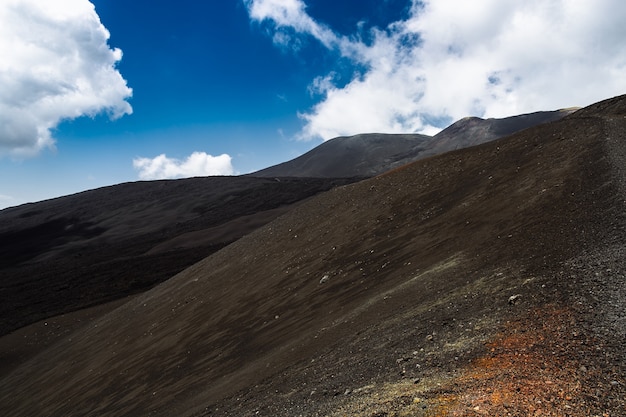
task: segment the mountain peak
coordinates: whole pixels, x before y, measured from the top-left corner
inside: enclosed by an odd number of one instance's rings
[[[393,134],[369,133],[335,138],[325,142],[301,156],[290,161],[255,172],[249,175],[263,177],[293,176],[300,177],[304,176],[329,178],[336,177],[372,177],[414,161],[451,150],[458,149],[494,140],[533,126],[562,118],[569,113],[566,111],[553,111],[549,112],[539,112],[500,119],[483,119],[476,117],[464,117],[433,137],[419,134]]]

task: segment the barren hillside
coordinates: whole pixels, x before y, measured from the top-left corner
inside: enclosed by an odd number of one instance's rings
[[[42,319],[115,300],[147,290],[260,226],[287,212],[293,204],[336,186],[356,181],[352,179],[339,179],[220,177],[207,177],[176,180],[127,183],[93,190],[36,203],[0,210],[0,288],[3,298],[0,308],[0,335]],[[7,362],[0,348],[0,369]]]
[[[559,416],[626,415],[626,315],[623,302],[626,292],[626,175],[626,97],[622,96],[588,107],[561,120],[532,128],[493,142],[428,158],[368,180],[319,194],[266,225],[67,335],[0,378],[0,414],[20,416],[138,416],[403,416],[548,415]],[[51,319],[34,326],[57,326],[62,333],[62,320]]]
[[[420,159],[450,151],[488,142],[540,124],[558,120],[573,112],[574,108],[554,111],[543,111],[497,119],[483,119],[475,117],[461,119],[434,136],[418,134],[389,134],[371,133],[331,139],[308,152],[292,160],[256,172],[250,175],[261,177],[282,177],[286,176],[327,178],[346,177],[371,177]]]

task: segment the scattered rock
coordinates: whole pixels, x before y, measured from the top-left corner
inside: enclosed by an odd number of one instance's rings
[[[509,305],[513,305],[517,304],[520,300],[521,298],[521,294],[516,294],[509,297],[508,302]]]
[[[322,284],[327,283],[330,278],[331,277],[327,274],[326,274],[320,279],[319,283]]]

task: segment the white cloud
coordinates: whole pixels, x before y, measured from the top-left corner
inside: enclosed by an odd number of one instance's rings
[[[84,115],[93,116],[104,111],[113,119],[133,112],[127,100],[133,93],[114,65],[123,58],[121,50],[108,48],[109,33],[101,23],[93,5],[88,0],[1,0],[0,9],[0,152],[21,156],[31,156],[45,148],[54,148],[54,141],[51,132],[62,120],[76,118]]]
[[[626,3],[620,0],[583,1],[531,0],[526,1],[480,0],[461,2],[454,0],[414,1],[406,19],[391,24],[383,30],[372,29],[373,40],[367,44],[361,41],[356,27],[354,36],[342,37],[307,15],[304,0],[245,0],[252,20],[272,20],[278,29],[289,28],[301,36],[311,36],[366,70],[344,85],[335,84],[331,73],[313,80],[311,89],[321,94],[321,99],[311,110],[299,115],[306,123],[299,137],[306,139],[320,137],[326,140],[336,136],[367,132],[435,132],[449,122],[466,116],[499,117],[534,111],[585,105],[626,92]]]
[[[226,154],[215,156],[210,155],[203,152],[193,152],[190,156],[183,160],[172,158],[168,158],[164,153],[154,158],[147,158],[141,157],[133,160],[133,165],[135,169],[139,171],[138,175],[141,180],[169,179],[200,176],[229,175],[234,175],[235,171],[231,163],[231,157]]]
[[[337,37],[329,28],[314,21],[306,12],[306,5],[300,0],[243,0],[246,6],[252,19],[260,22],[265,21],[270,21],[274,23],[276,27],[276,32],[273,37],[274,42],[283,46],[290,42],[290,36],[284,31],[287,29],[292,29],[298,32],[312,35],[326,46],[330,47],[337,41]]]

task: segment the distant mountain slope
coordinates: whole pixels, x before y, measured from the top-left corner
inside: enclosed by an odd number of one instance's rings
[[[261,177],[286,176],[303,177],[371,177],[426,157],[491,141],[536,125],[557,120],[573,112],[573,108],[564,110],[538,112],[499,119],[466,118],[458,121],[433,137],[417,134],[384,134],[372,133],[331,139],[299,157],[294,159],[256,172],[249,175]]]
[[[209,177],[177,180],[126,183],[0,211],[0,290],[2,297],[0,308],[0,335],[19,327],[44,318],[108,301],[146,290],[151,287],[287,211],[291,205],[318,193],[354,180],[290,178],[276,179],[241,177]]]
[[[453,150],[460,149],[492,141],[534,126],[555,121],[575,112],[578,108],[571,108],[554,111],[543,111],[525,114],[499,119],[492,118],[484,119],[473,117],[464,118],[456,122],[433,137],[425,151],[418,158],[430,156]]]
[[[67,336],[0,378],[0,414],[16,416],[48,415],[165,416],[337,416],[566,415],[622,415],[626,405],[626,312],[624,308],[626,261],[626,95],[590,107],[556,122],[530,128],[503,139],[425,159],[379,176],[321,194]]]
[[[288,176],[301,177],[343,177],[345,173],[349,177],[371,177],[405,162],[407,155],[419,154],[424,148],[424,144],[430,137],[425,135],[415,134],[386,134],[371,133],[345,137],[338,137],[325,142],[297,158],[256,172],[249,175],[260,177]]]

